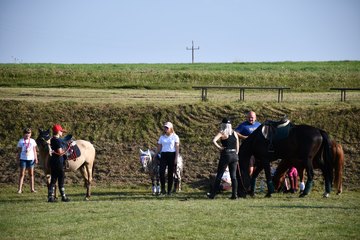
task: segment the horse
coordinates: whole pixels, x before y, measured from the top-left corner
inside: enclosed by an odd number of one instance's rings
[[[151,179],[152,183],[152,194],[155,195],[159,195],[160,193],[160,180],[159,182],[160,176],[160,162],[154,151],[149,149],[145,151],[144,152],[141,148],[140,151],[140,162],[142,171],[147,172],[149,175]],[[180,192],[181,190],[181,179],[183,171],[183,159],[181,155],[179,153],[178,161],[176,165],[176,169],[173,176],[174,178],[174,187],[173,192]]]
[[[276,122],[267,123],[263,124],[259,127],[242,142],[239,152],[239,181],[240,179],[238,194],[245,197],[248,192],[249,187],[251,188],[250,195],[253,195],[256,178],[264,168],[268,190],[266,197],[271,197],[271,194],[275,192],[274,186],[272,180],[270,162],[281,158],[282,160],[277,169],[276,173],[282,175],[292,166],[300,169],[302,168],[306,170],[308,176],[304,191],[299,196],[304,197],[310,193],[313,184],[314,172],[314,161],[322,171],[325,179],[325,192],[330,193],[333,175],[331,170],[332,168],[332,158],[330,148],[330,141],[326,132],[320,129],[307,125],[292,125],[288,120],[285,124],[281,124],[281,128],[286,130],[279,130]],[[257,166],[251,178],[248,173],[250,158],[253,154],[255,158]],[[319,159],[317,156],[318,153],[323,153],[323,158]],[[282,133],[280,136],[278,133]]]
[[[76,156],[72,159],[68,158],[66,166],[67,170],[72,171],[80,170],[81,173],[84,180],[84,184],[86,188],[86,194],[85,199],[89,201],[91,194],[91,183],[93,179],[94,164],[96,152],[94,146],[90,142],[83,140],[77,140],[72,142],[72,146],[77,146],[80,151],[80,155]],[[50,145],[50,129],[46,130],[39,129],[39,135],[36,140],[39,150],[39,162],[43,170],[46,177],[46,181],[48,188],[51,180],[51,169],[49,164],[49,160],[51,156],[52,152]]]
[[[335,187],[337,190],[337,195],[340,195],[342,192],[342,177],[344,165],[344,152],[341,144],[337,143],[335,140],[331,140],[331,148],[333,160],[333,165],[332,167],[335,178],[334,179],[334,183]],[[276,190],[280,189],[285,177],[285,172],[283,175],[277,174],[274,175],[273,180]],[[304,181],[304,168],[300,168],[302,169],[298,169],[299,177],[301,183],[305,182]],[[314,163],[314,168],[317,169],[321,167]],[[317,157],[321,157],[321,153],[317,153]],[[330,195],[326,194],[323,196],[327,197]]]

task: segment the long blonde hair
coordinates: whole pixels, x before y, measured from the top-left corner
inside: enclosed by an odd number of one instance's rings
[[[227,137],[228,137],[233,134],[233,132],[232,125],[229,123],[221,123],[221,128],[220,132],[226,136]]]

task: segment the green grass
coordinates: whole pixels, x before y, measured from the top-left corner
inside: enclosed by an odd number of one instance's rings
[[[0,239],[245,239],[357,239],[360,226],[359,212],[360,124],[359,92],[348,93],[348,102],[339,102],[340,93],[329,91],[329,87],[359,87],[360,77],[360,62],[284,62],[276,63],[188,64],[114,64],[92,65],[30,64],[0,64],[0,130],[0,193]],[[295,124],[303,123],[324,129],[335,139],[343,145],[345,152],[344,195],[322,199],[321,175],[316,171],[314,190],[308,198],[300,200],[297,196],[277,194],[271,199],[265,199],[260,195],[254,199],[230,201],[225,193],[212,202],[204,198],[204,190],[209,182],[209,175],[215,172],[219,155],[210,141],[217,132],[219,122],[225,115],[233,119],[234,126],[244,120],[244,113],[249,110],[255,110],[261,123],[267,119],[277,119],[286,113]],[[24,194],[16,195],[16,184],[18,177],[18,167],[14,156],[16,145],[24,126],[47,128],[59,121],[78,139],[90,140],[95,146],[97,151],[92,199],[88,202],[83,200],[85,190],[80,187],[82,181],[79,173],[67,172],[67,192],[72,201],[68,203],[47,204],[42,170],[36,165],[35,174],[38,193],[32,194],[28,192],[28,179],[25,180]],[[139,148],[154,147],[161,132],[162,123],[169,120],[173,122],[181,139],[181,152],[185,159],[184,192],[175,196],[163,198],[150,196],[148,187],[150,183],[147,176],[139,172],[138,153]],[[200,102],[200,91],[190,90],[192,85],[239,85],[260,86],[283,85],[293,88],[284,94],[285,103],[276,103],[276,92],[246,92],[246,102],[238,102],[238,92],[226,91],[209,91],[209,102]]]
[[[193,85],[252,86],[285,86],[290,87],[292,91],[299,92],[307,91],[311,92],[328,91],[330,87],[359,87],[360,77],[360,61],[342,61],[340,62],[286,62],[264,63],[222,63],[190,64],[0,64],[0,87],[29,87],[46,88],[50,87],[112,89],[122,88],[129,89],[191,89]]]
[[[0,189],[0,223],[1,239],[154,239],[302,239],[357,239],[360,222],[359,192],[346,192],[340,196],[333,195],[328,199],[321,198],[321,192],[313,191],[308,198],[300,199],[296,195],[274,194],[273,198],[267,199],[260,194],[253,199],[245,199],[234,201],[227,199],[229,193],[221,194],[214,200],[207,200],[203,192],[188,189],[184,192],[170,197],[155,197],[150,195],[148,190],[143,188],[130,189],[107,185],[94,187],[92,199],[88,201],[83,200],[83,189],[79,187],[67,186],[67,192],[72,201],[68,203],[46,203],[46,187],[38,188],[38,192],[34,194],[29,193],[17,194],[14,186],[2,185]]]

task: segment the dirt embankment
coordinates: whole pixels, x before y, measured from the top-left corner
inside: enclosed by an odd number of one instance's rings
[[[181,140],[181,150],[185,163],[184,181],[191,187],[203,187],[209,184],[209,175],[216,171],[218,157],[218,153],[211,141],[218,130],[220,120],[225,116],[232,119],[234,127],[244,120],[244,113],[253,108],[258,114],[258,120],[276,119],[285,114],[296,123],[303,123],[324,129],[336,140],[344,146],[346,160],[344,175],[344,184],[347,189],[359,189],[358,185],[360,173],[360,107],[336,108],[338,107],[303,107],[274,104],[259,104],[251,106],[245,104],[223,105],[216,106],[209,104],[179,105],[162,107],[152,106],[118,106],[106,104],[100,105],[73,104],[66,106],[62,103],[28,103],[13,101],[1,101],[2,105],[7,107],[0,112],[0,169],[2,173],[0,177],[0,183],[16,184],[18,180],[18,167],[16,157],[16,144],[22,135],[21,131],[24,126],[30,126],[35,130],[33,138],[37,136],[36,128],[49,128],[55,123],[61,123],[75,138],[88,140],[94,144],[97,153],[94,176],[95,184],[151,184],[147,175],[139,171],[139,149],[155,148],[157,140],[161,133],[162,123],[169,121],[174,123],[175,129]],[[71,183],[77,183],[82,182],[80,173],[68,172],[66,182]],[[45,183],[41,169],[37,166],[36,173],[36,182]]]

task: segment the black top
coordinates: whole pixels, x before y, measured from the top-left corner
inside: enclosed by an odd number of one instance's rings
[[[222,146],[226,149],[236,149],[237,145],[237,140],[234,134],[236,133],[234,131],[232,135],[231,135],[226,139],[221,139]]]
[[[51,144],[51,149],[55,151],[60,148],[62,148],[63,144],[61,139],[59,138],[53,137],[52,139],[51,137],[50,146]],[[64,160],[63,156],[61,156],[55,153],[53,153],[51,157],[51,160],[54,161],[62,161]]]

